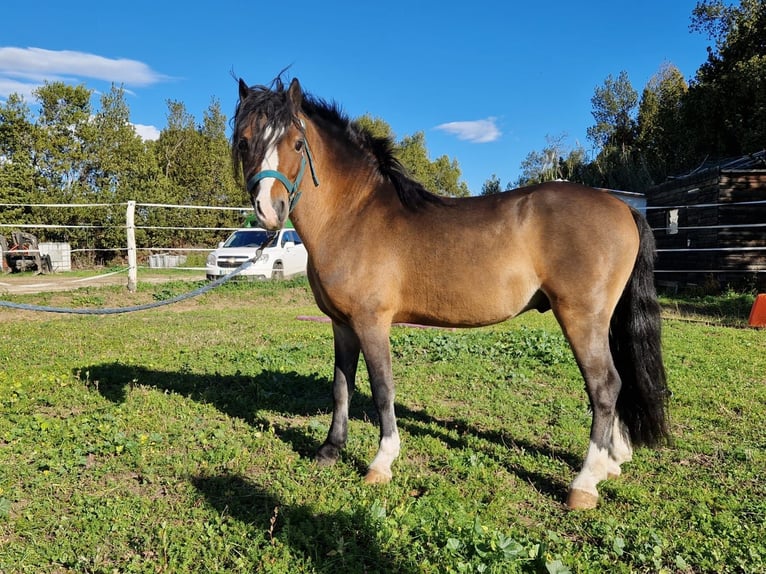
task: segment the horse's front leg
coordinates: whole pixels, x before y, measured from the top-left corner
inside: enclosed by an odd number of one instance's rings
[[[347,439],[349,405],[355,386],[355,377],[360,351],[360,344],[359,339],[351,328],[333,322],[335,360],[333,389],[334,406],[331,426],[327,438],[316,454],[317,463],[324,467],[334,464],[338,459]]]
[[[400,449],[400,441],[395,417],[394,404],[395,395],[390,352],[390,325],[379,325],[359,331],[361,345],[368,371],[373,399],[379,417],[380,431],[380,437],[379,448],[367,471],[365,482],[369,484],[390,482],[392,476],[391,465],[398,456]]]

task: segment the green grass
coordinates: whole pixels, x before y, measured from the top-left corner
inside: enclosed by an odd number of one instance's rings
[[[718,325],[746,327],[754,299],[754,295],[729,291],[717,296],[705,295],[689,296],[667,295],[660,298],[667,316],[686,320]]]
[[[672,392],[671,412],[675,444],[657,451],[639,450],[621,478],[603,483],[599,509],[576,513],[564,511],[562,501],[585,452],[590,419],[581,379],[553,317],[531,313],[496,327],[467,331],[393,329],[392,339],[402,451],[389,486],[365,487],[360,478],[376,450],[378,432],[364,368],[352,406],[348,446],[336,467],[319,469],[310,458],[327,433],[331,403],[332,339],[328,324],[297,321],[295,316],[318,314],[304,279],[282,283],[237,283],[184,303],[145,312],[113,316],[72,316],[0,310],[0,413],[0,572],[320,572],[333,573],[396,572],[760,572],[766,568],[766,332],[685,321],[684,309],[665,300],[664,349]],[[141,284],[134,295],[115,287],[16,297],[12,300],[61,306],[123,306],[167,298],[191,288],[187,281],[158,285]],[[742,318],[728,317],[720,300],[715,310],[695,311],[695,316],[736,324]]]

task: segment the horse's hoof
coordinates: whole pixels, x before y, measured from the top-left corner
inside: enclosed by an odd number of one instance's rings
[[[598,496],[582,490],[576,489],[570,489],[566,505],[569,510],[587,510],[596,508],[598,503]]]
[[[373,469],[369,469],[367,473],[364,478],[364,482],[367,484],[388,484],[391,480],[391,475],[387,475]]]
[[[321,467],[328,467],[334,465],[339,458],[339,449],[328,445],[323,445],[318,451],[315,456],[316,464]]]
[[[315,457],[316,464],[320,467],[330,467],[334,465],[338,461],[339,457],[337,456],[329,456],[320,452],[318,452]]]
[[[324,457],[317,455],[315,458],[316,465],[322,468],[329,467],[333,466],[337,461],[337,459]]]

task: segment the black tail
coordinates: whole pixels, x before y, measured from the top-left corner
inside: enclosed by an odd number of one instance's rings
[[[660,307],[657,301],[653,275],[655,251],[655,244],[652,231],[644,217],[634,209],[633,215],[639,231],[640,246],[633,272],[611,320],[610,337],[610,346],[615,365],[622,381],[622,386],[617,402],[617,412],[627,427],[634,445],[654,446],[669,439],[667,416],[667,401],[669,396],[662,356]]]

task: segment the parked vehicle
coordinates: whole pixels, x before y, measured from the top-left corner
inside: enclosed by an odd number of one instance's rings
[[[208,255],[206,263],[206,275],[209,280],[214,280],[229,273],[254,256],[263,243],[271,236],[258,259],[238,275],[250,279],[283,279],[305,274],[307,263],[307,251],[296,231],[291,228],[284,228],[275,233],[259,228],[243,228],[234,232],[212,252]]]
[[[39,273],[50,273],[53,269],[50,255],[41,252],[36,236],[26,232],[13,231],[10,244],[4,235],[0,235],[0,269],[14,272],[31,271],[35,270]]]

